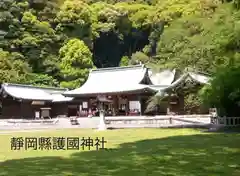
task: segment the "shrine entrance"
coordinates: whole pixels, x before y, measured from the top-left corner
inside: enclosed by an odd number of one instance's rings
[[[77,116],[78,110],[78,106],[76,105],[68,105],[68,112],[67,110],[68,117],[75,116]]]

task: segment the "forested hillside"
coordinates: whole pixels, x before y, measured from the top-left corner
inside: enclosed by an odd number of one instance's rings
[[[239,49],[240,45],[240,20],[239,1],[221,0],[0,0],[0,82],[10,82],[59,86],[71,88],[79,87],[85,81],[90,68],[97,67],[98,68],[134,64],[141,62],[157,69],[166,68],[189,68],[214,74],[219,67],[240,61]]]

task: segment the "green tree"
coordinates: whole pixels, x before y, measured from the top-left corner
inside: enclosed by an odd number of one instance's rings
[[[4,1],[0,3],[0,30],[7,31],[0,43],[1,46],[5,51],[17,53],[22,56],[21,60],[28,63],[31,68],[32,72],[41,74],[45,73],[51,77],[57,78],[59,71],[58,66],[58,54],[60,39],[56,34],[52,26],[52,21],[44,21],[40,12],[45,8],[46,4],[46,0],[40,1],[29,1],[25,0],[19,1],[9,0],[11,1]]]
[[[26,78],[26,84],[28,84],[38,86],[44,86],[42,87],[46,86],[59,87],[59,81],[53,78],[53,77],[46,74],[38,74],[34,73],[30,73],[28,74],[27,74],[25,78]]]
[[[91,35],[91,25],[92,21],[91,16],[91,10],[88,4],[83,1],[75,0],[65,0],[58,13],[57,14],[55,21],[57,22],[56,30],[67,38],[70,37],[78,38],[85,41],[90,47],[91,45],[90,41]]]
[[[59,58],[60,48],[68,41],[73,38],[83,41],[92,53],[91,59],[96,67],[102,67],[117,66],[122,63],[121,59],[128,57],[135,64],[140,61],[156,68],[181,68],[190,67],[196,70],[205,71],[215,73],[218,67],[228,65],[232,58],[239,52],[240,44],[240,22],[239,0],[161,0],[101,0],[14,0],[1,0],[0,5],[0,47],[11,55],[15,55],[11,61],[16,59],[19,63],[28,64],[30,77],[25,77],[31,84],[42,84],[57,85],[57,83],[66,81],[62,78],[61,61]],[[15,81],[12,76],[10,80]],[[5,60],[3,63],[8,64]]]
[[[129,58],[127,56],[123,56],[120,62],[120,66],[128,66],[129,64]]]
[[[157,55],[155,59],[158,63],[159,66],[166,67],[173,67],[183,69],[187,67],[191,67],[201,71],[214,73],[219,66],[227,65],[229,62],[231,57],[235,55],[239,47],[239,12],[233,12],[230,4],[225,4],[218,7],[212,15],[208,19],[203,15],[193,15],[184,17],[174,21],[169,27],[165,29],[160,41],[158,42]]]
[[[204,87],[201,92],[201,98],[203,102],[213,107],[216,107],[220,116],[239,116],[240,114],[239,109],[238,111],[240,104],[240,84],[238,80],[239,80],[240,72],[240,64],[233,66],[228,66],[224,68],[219,69],[215,76],[211,82],[211,84]]]
[[[61,82],[61,86],[64,87],[71,88],[75,88],[81,86],[85,81],[88,76],[89,70],[93,68],[94,66],[92,60],[92,55],[89,49],[85,44],[84,42],[78,39],[70,39],[59,51],[61,63],[60,64],[61,72],[63,76],[63,80]]]
[[[1,82],[4,82],[23,83],[27,82],[26,77],[31,70],[29,67],[30,66],[26,63],[25,63],[19,59],[19,55],[16,54],[18,53],[11,53],[4,51],[1,48],[0,51],[0,78]]]
[[[135,52],[137,53],[133,53],[131,57],[130,63],[134,65],[137,64],[141,64],[139,63],[145,64],[149,62],[150,60],[150,58],[148,56],[141,52]]]

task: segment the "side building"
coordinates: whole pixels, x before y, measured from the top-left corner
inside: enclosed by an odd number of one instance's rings
[[[47,88],[34,86],[17,84],[4,83],[1,85],[0,98],[0,118],[3,119],[7,118],[24,119],[45,118],[54,117],[60,115],[68,115],[68,105],[73,98],[65,97],[61,94],[68,89],[52,88]]]
[[[153,74],[151,71],[149,74],[151,79],[154,85],[149,86],[158,90],[158,94],[155,94],[155,99],[161,99],[161,103],[158,104],[162,112],[160,113],[169,114],[209,114],[209,108],[204,105],[200,103],[198,95],[199,90],[205,85],[208,84],[211,78],[209,75],[203,73],[195,72],[191,72],[187,70],[179,71],[181,70],[172,69],[174,70],[164,70],[161,72]]]

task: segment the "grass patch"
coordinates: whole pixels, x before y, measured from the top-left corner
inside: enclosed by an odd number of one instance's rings
[[[40,132],[18,133],[6,134],[0,135],[0,176],[28,176],[32,175],[37,176],[97,176],[103,175],[108,176],[112,175],[117,176],[132,176],[136,175],[141,176],[203,176],[209,175],[214,176],[240,176],[240,134],[234,133],[203,133],[199,130],[185,129],[133,129],[111,130],[102,132],[91,130],[81,130],[75,129],[73,130],[60,130]],[[10,145],[10,138],[17,137],[75,137],[89,137],[94,138],[99,137],[104,137],[106,141],[106,150],[97,151],[94,147],[90,150],[87,149],[58,151],[51,150],[47,151],[33,150],[12,151]]]
[[[238,127],[224,127],[219,129],[218,132],[226,132],[224,133],[230,132],[234,132],[232,133],[236,132],[234,133],[240,133],[240,126],[236,126]]]

